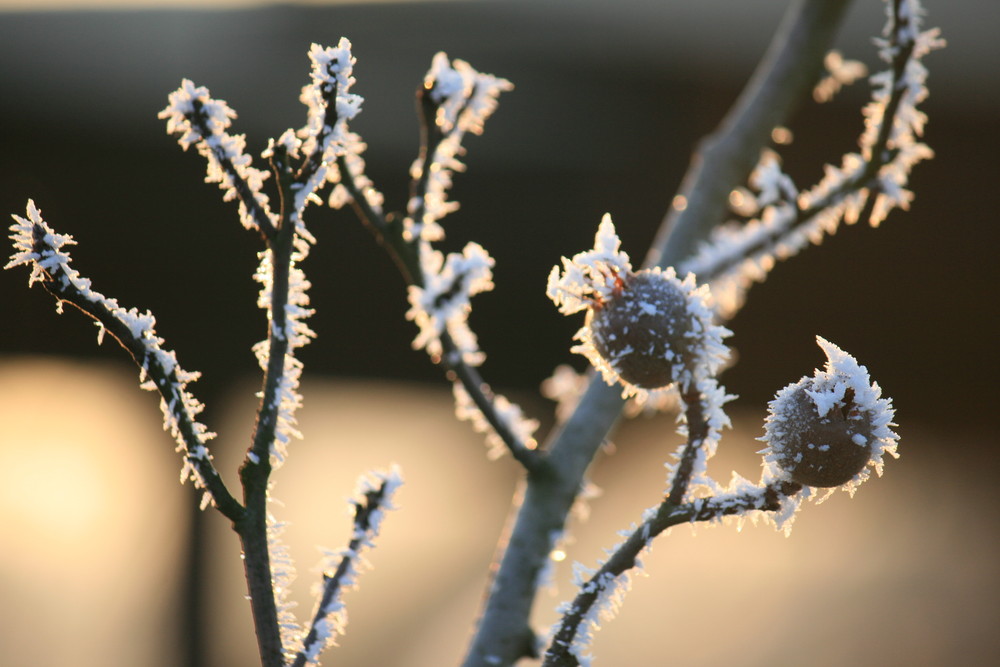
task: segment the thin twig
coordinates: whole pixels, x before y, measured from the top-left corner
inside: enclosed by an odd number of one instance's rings
[[[504,443],[513,457],[529,470],[538,465],[539,454],[515,435],[497,412],[493,397],[478,371],[464,360],[460,351],[448,332],[444,330],[439,337],[442,352],[440,361],[448,372],[453,373],[487,421]],[[355,211],[359,218],[391,256],[407,284],[423,287],[423,276],[417,248],[417,240],[407,241],[404,236],[402,224],[391,222],[383,215],[370,206],[358,187],[354,176],[349,170],[345,158],[339,156],[338,161],[343,185],[351,196]],[[425,136],[430,136],[430,130],[425,130]]]
[[[323,591],[315,613],[301,650],[296,655],[291,667],[303,667],[308,662],[315,662],[319,653],[325,646],[332,634],[332,630],[328,625],[328,617],[341,609],[338,599],[346,586],[350,586],[355,570],[356,562],[364,546],[370,546],[371,540],[378,533],[378,521],[376,513],[384,509],[388,495],[392,494],[391,481],[384,477],[380,485],[365,492],[363,501],[354,501],[355,514],[353,524],[352,538],[332,574],[323,573]]]
[[[189,395],[178,375],[179,367],[174,360],[174,353],[166,351],[151,325],[140,330],[122,318],[123,311],[115,302],[92,290],[85,294],[79,287],[82,280],[89,286],[90,282],[68,266],[68,256],[50,243],[54,231],[43,221],[32,221],[31,229],[33,261],[43,277],[38,280],[48,292],[60,302],[68,303],[93,319],[127,351],[161,396],[165,410],[169,410],[177,434],[183,445],[185,461],[197,471],[198,478],[210,495],[214,505],[225,516],[234,522],[244,515],[244,508],[232,495],[216,469],[205,444],[205,427],[194,420],[194,416],[188,409]],[[174,363],[170,366],[164,362],[167,356]]]
[[[681,398],[684,405],[687,434],[687,440],[680,459],[673,475],[667,501],[674,505],[680,505],[683,500],[689,486],[697,457],[709,434],[709,425],[706,418],[702,394],[696,388],[684,394]]]
[[[782,481],[737,494],[699,499],[683,504],[677,504],[666,498],[615,550],[605,563],[581,586],[581,590],[562,619],[546,654],[543,667],[578,667],[579,663],[577,638],[586,623],[590,622],[602,601],[626,583],[620,577],[637,565],[637,557],[651,544],[652,540],[668,528],[685,523],[711,521],[750,510],[777,511],[781,508],[781,500],[799,492],[803,487],[793,482]]]
[[[253,190],[240,174],[227,153],[218,143],[205,141],[207,145],[231,182],[239,200],[250,214],[254,222],[258,227],[263,239],[266,240],[275,237],[276,230],[268,213],[255,198]],[[200,99],[195,98],[191,101],[195,112],[187,116],[189,121],[198,131],[203,138],[212,137],[217,133],[207,124],[207,119],[202,111],[203,105]]]

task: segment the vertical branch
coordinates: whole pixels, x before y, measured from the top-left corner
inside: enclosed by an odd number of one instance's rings
[[[267,501],[271,463],[271,448],[277,437],[281,385],[285,374],[285,362],[289,347],[286,331],[286,309],[294,225],[288,223],[282,210],[282,223],[270,244],[273,259],[269,334],[267,343],[268,355],[261,396],[251,447],[240,470],[246,512],[242,521],[233,524],[240,538],[245,571],[260,655],[264,667],[283,665],[283,653],[268,545],[267,524]]]

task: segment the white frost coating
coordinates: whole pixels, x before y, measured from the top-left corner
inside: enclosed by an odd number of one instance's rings
[[[857,222],[870,196],[875,197],[868,223],[877,227],[893,208],[907,209],[914,195],[906,187],[910,172],[916,164],[933,156],[933,151],[920,140],[927,116],[916,107],[927,98],[926,70],[920,60],[928,53],[945,45],[937,29],[920,31],[922,12],[918,0],[902,0],[898,24],[892,13],[892,2],[886,3],[889,19],[883,32],[885,39],[876,40],[882,60],[890,64],[890,68],[869,77],[873,89],[871,102],[864,108],[865,128],[859,140],[860,152],[844,154],[839,166],[825,165],[823,178],[814,186],[791,197],[783,197],[772,205],[764,205],[759,217],[741,226],[722,224],[692,258],[681,263],[677,268],[680,273],[692,272],[711,284],[717,312],[724,318],[730,318],[742,305],[746,291],[753,283],[764,280],[777,261],[793,256],[808,245],[836,232],[841,222],[852,224]],[[846,83],[847,74],[857,75],[857,69],[853,62],[840,60],[837,76]],[[899,77],[894,75],[893,63],[907,49],[912,49]],[[892,118],[884,118],[895,90],[900,92],[899,103]],[[887,122],[889,126],[885,150],[875,155],[879,137]],[[874,174],[867,173],[871,164],[879,164]],[[801,217],[805,211],[813,212],[811,216]],[[772,160],[766,152],[763,160]]]
[[[277,216],[269,211],[267,195],[262,192],[263,183],[270,173],[251,166],[251,157],[244,153],[246,143],[244,135],[231,135],[226,132],[237,114],[224,101],[212,99],[207,88],[197,87],[189,79],[183,79],[181,88],[169,94],[169,105],[158,113],[158,117],[167,120],[167,133],[180,134],[178,142],[185,151],[193,144],[207,161],[206,182],[217,182],[224,193],[224,200],[239,199],[239,212],[241,221],[246,228],[257,230],[258,226],[254,213],[247,208],[243,198],[238,196],[237,189],[240,183],[245,184],[252,199],[262,215],[269,219],[272,225],[277,224]]]
[[[303,321],[315,311],[308,307],[309,301],[307,291],[311,284],[297,265],[305,259],[309,251],[309,242],[300,236],[295,237],[289,272],[289,287],[284,312],[285,326],[279,327],[272,312],[273,266],[272,249],[259,252],[260,264],[253,278],[261,284],[257,305],[268,313],[271,333],[276,338],[288,341],[288,349],[285,355],[283,372],[279,382],[277,397],[277,422],[275,432],[275,439],[270,448],[271,466],[280,467],[286,456],[286,447],[291,438],[301,438],[295,414],[302,403],[302,398],[298,391],[303,365],[295,356],[295,351],[309,342],[316,335]],[[257,342],[253,349],[261,368],[266,370],[269,360],[269,340]]]
[[[843,406],[848,391],[852,392],[851,410],[863,415],[871,422],[871,437],[858,444],[870,444],[871,452],[868,463],[855,476],[840,487],[835,487],[817,498],[817,502],[822,502],[838,488],[845,490],[852,496],[859,486],[871,476],[873,470],[878,476],[882,476],[885,454],[898,459],[897,446],[899,436],[892,431],[894,412],[891,399],[881,398],[881,389],[877,383],[871,381],[867,368],[859,364],[855,358],[821,337],[817,336],[817,343],[828,357],[824,370],[817,369],[811,378],[807,376],[783,388],[769,404],[769,414],[766,424],[767,435],[759,439],[769,443],[771,433],[782,428],[784,416],[792,412],[796,393],[800,387],[808,386],[807,392],[821,416],[837,406]],[[789,475],[780,468],[777,455],[769,446],[760,452],[764,455],[763,484],[788,479]],[[794,508],[786,516],[779,513],[773,520],[778,527],[790,527]],[[813,497],[816,491],[806,486],[799,496]]]
[[[631,571],[627,571],[617,576],[607,572],[588,581],[584,578],[594,577],[597,572],[578,563],[574,563],[574,580],[582,592],[597,593],[597,598],[584,616],[578,627],[572,643],[567,651],[577,659],[581,667],[589,667],[592,663],[593,657],[589,652],[594,637],[594,633],[600,629],[602,623],[610,622],[619,612],[625,596],[631,588]],[[573,612],[573,603],[562,603],[557,609],[557,613],[564,615]]]
[[[336,163],[336,158],[343,158],[347,165],[353,182],[369,206],[378,213],[382,212],[383,197],[365,174],[365,162],[361,156],[367,147],[360,136],[348,129],[348,123],[360,113],[363,98],[349,91],[354,83],[353,70],[356,60],[352,54],[350,41],[342,36],[337,47],[323,47],[313,42],[309,52],[312,82],[303,88],[300,99],[308,108],[308,123],[296,133],[302,143],[301,152],[305,155],[319,153],[323,164],[304,186],[299,196],[299,211],[307,198],[326,183],[334,185],[328,204],[336,209],[351,201],[351,196],[343,184],[344,177]]]
[[[628,255],[620,249],[620,242],[609,214],[605,215],[600,223],[593,249],[576,254],[572,259],[562,258],[562,267],[554,266],[548,278],[547,295],[564,315],[598,307],[628,287],[625,282],[632,273]],[[688,274],[682,282],[671,267],[662,270],[658,267],[645,271],[673,284],[677,292],[684,296],[691,329],[685,334],[689,339],[689,358],[687,362],[677,359],[674,376],[683,389],[708,378],[714,377],[729,358],[729,350],[721,341],[732,333],[726,328],[713,323],[714,313],[710,305],[711,295],[707,286],[697,286],[693,274]],[[640,405],[647,400],[649,391],[631,384],[619,376],[613,360],[603,358],[595,345],[589,320],[573,337],[581,343],[571,350],[586,357],[609,385],[621,383],[624,397],[640,397]]]
[[[320,653],[327,647],[335,643],[336,637],[345,633],[348,619],[346,607],[343,601],[343,592],[357,588],[357,577],[371,567],[363,555],[366,550],[374,547],[374,540],[379,536],[385,511],[396,509],[393,503],[395,494],[403,483],[400,468],[394,464],[386,471],[376,471],[360,477],[356,486],[354,498],[350,504],[356,513],[350,546],[339,550],[325,550],[321,566],[324,575],[323,590],[319,591],[319,600],[312,627],[313,638],[306,634],[301,634],[285,646],[299,646],[308,663],[317,663]],[[370,506],[371,510],[363,524],[359,520],[355,509],[359,507]],[[381,490],[379,497],[373,498]]]
[[[841,53],[836,50],[832,50],[824,57],[824,65],[828,73],[816,86],[813,91],[814,100],[820,103],[830,102],[843,86],[851,85],[858,79],[867,75],[868,71],[866,66],[860,61],[844,59]]]
[[[26,219],[13,214],[14,223],[10,228],[14,251],[4,269],[22,265],[30,266],[29,286],[36,282],[55,281],[55,288],[72,292],[99,309],[107,319],[116,321],[130,333],[131,339],[121,343],[139,345],[143,350],[137,361],[140,365],[140,388],[161,394],[160,408],[164,416],[164,428],[177,441],[177,451],[184,453],[184,462],[180,476],[181,482],[191,479],[197,488],[205,490],[202,501],[203,508],[213,500],[194,461],[211,459],[206,443],[216,436],[195,418],[205,408],[187,389],[188,384],[197,380],[201,374],[184,370],[178,365],[174,351],[162,349],[164,340],[155,334],[155,317],[148,311],[140,314],[136,308],[124,309],[116,301],[92,289],[91,282],[71,266],[71,257],[64,247],[76,244],[71,236],[57,233],[45,222],[34,202],[29,199],[26,209]],[[159,385],[150,378],[147,370],[152,366],[158,367]],[[105,324],[100,325],[98,337],[102,339]],[[187,441],[185,431],[192,435],[194,442]],[[172,375],[171,381],[161,380]]]
[[[493,259],[478,243],[467,243],[461,254],[449,253],[446,257],[439,251],[428,248],[421,255],[425,286],[409,286],[408,299],[411,307],[405,316],[416,323],[420,330],[413,343],[414,349],[425,349],[434,359],[442,354],[440,337],[445,331],[449,333],[459,350],[465,363],[475,366],[481,364],[485,356],[479,349],[476,337],[466,322],[471,309],[470,299],[473,295],[493,289],[492,275]]]
[[[407,217],[404,221],[404,236],[410,240],[420,239],[429,242],[444,239],[444,231],[438,221],[458,208],[458,203],[448,200],[447,193],[451,186],[453,172],[464,170],[464,164],[458,159],[464,152],[462,142],[466,133],[481,134],[486,120],[496,110],[500,93],[514,89],[513,85],[507,80],[477,71],[466,62],[458,59],[450,61],[445,53],[439,52],[435,56],[424,80],[425,92],[436,106],[435,124],[442,140],[432,147],[432,153],[415,161],[411,168],[411,177],[415,180],[426,177],[427,183],[423,197],[414,198],[408,204]]]
[[[475,404],[460,382],[453,382],[456,418],[461,421],[470,421],[477,433],[485,433],[489,459],[496,460],[506,452],[507,448],[503,440]],[[497,393],[492,399],[493,413],[515,437],[521,443],[529,449],[535,449],[538,445],[533,435],[539,426],[539,421],[525,417],[520,407]]]
[[[594,303],[608,300],[623,278],[632,269],[628,254],[620,250],[620,240],[617,236],[610,214],[604,214],[595,237],[594,249],[575,254],[572,259],[562,258],[562,270],[557,266],[553,267],[548,279],[547,295],[555,304],[561,313],[567,315],[592,307]]]
[[[269,557],[272,576],[272,586],[278,614],[278,623],[286,658],[292,657],[295,653],[293,649],[302,631],[293,612],[296,603],[289,600],[290,588],[296,577],[296,571],[293,559],[287,546],[281,539],[286,526],[284,522],[278,522],[271,513],[267,511],[266,524]],[[269,492],[267,502],[276,502]]]

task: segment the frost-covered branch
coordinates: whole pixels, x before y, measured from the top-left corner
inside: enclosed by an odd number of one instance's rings
[[[299,266],[307,257],[313,238],[302,219],[308,203],[320,201],[315,192],[325,184],[338,182],[337,157],[345,154],[355,138],[346,130],[346,122],[360,111],[361,98],[351,93],[353,62],[349,42],[343,38],[337,47],[325,48],[313,44],[310,50],[311,82],[304,87],[300,98],[307,108],[307,121],[303,129],[286,131],[276,140],[271,140],[263,156],[271,161],[281,203],[280,216],[268,212],[264,221],[257,212],[266,211],[267,197],[260,190],[266,175],[249,167],[250,158],[243,155],[244,137],[231,137],[224,133],[235,113],[223,103],[212,99],[206,88],[196,88],[187,79],[170,98],[170,104],[160,115],[168,120],[168,131],[181,134],[179,142],[185,148],[194,143],[209,162],[209,181],[220,181],[227,198],[239,197],[244,226],[260,229],[266,245],[255,278],[261,285],[258,305],[267,312],[268,336],[253,348],[264,374],[252,441],[240,471],[247,513],[233,524],[240,537],[262,662],[267,665],[282,664],[299,631],[285,596],[294,571],[279,539],[280,525],[267,511],[271,471],[283,463],[290,438],[298,437],[295,414],[302,400],[298,392],[302,366],[295,353],[315,335],[304,322],[312,314],[307,293],[309,283]]]
[[[25,217],[13,216],[15,223],[10,228],[15,251],[5,269],[21,265],[30,265],[29,286],[37,282],[57,299],[60,313],[63,303],[69,303],[94,319],[99,329],[98,343],[102,342],[105,333],[111,334],[131,356],[140,369],[140,382],[143,389],[160,392],[165,429],[171,433],[184,457],[181,481],[191,479],[196,487],[203,490],[202,508],[211,503],[230,520],[238,520],[243,514],[243,507],[232,495],[214,467],[207,442],[216,436],[196,419],[204,406],[188,391],[188,384],[198,379],[199,374],[185,371],[178,364],[175,353],[163,347],[164,340],[155,333],[155,317],[148,312],[141,313],[135,308],[125,310],[116,301],[92,289],[91,282],[70,265],[71,259],[65,246],[76,244],[72,237],[57,233],[44,221],[38,208],[29,200]]]
[[[161,119],[167,119],[167,133],[180,135],[178,142],[185,151],[193,144],[207,161],[206,182],[218,182],[226,201],[238,198],[240,218],[245,228],[258,230],[265,238],[273,236],[278,217],[270,210],[268,196],[262,192],[263,184],[270,174],[251,166],[252,158],[245,153],[246,141],[244,135],[231,135],[226,132],[237,114],[222,100],[212,99],[206,87],[197,87],[189,79],[184,79],[180,88],[169,95],[169,105],[158,114]]]
[[[877,226],[893,208],[907,209],[913,194],[905,188],[912,166],[933,156],[933,151],[919,140],[927,117],[916,106],[926,98],[926,70],[920,61],[927,53],[944,45],[937,29],[922,31],[919,5],[913,0],[893,0],[887,4],[888,19],[878,54],[890,67],[870,78],[873,88],[872,101],[864,108],[865,129],[859,140],[860,152],[845,154],[840,167],[827,166],[821,182],[782,201],[763,206],[760,217],[738,227],[731,225],[720,226],[694,256],[680,264],[681,270],[695,272],[701,282],[710,283],[719,302],[720,316],[731,317],[743,302],[743,293],[753,282],[763,280],[776,261],[793,256],[810,243],[819,243],[825,235],[834,233],[842,220],[849,225],[861,220]],[[776,179],[786,179],[772,154],[766,154],[750,182],[759,190],[770,189]]]
[[[456,415],[473,423],[476,430],[486,433],[494,457],[505,449],[528,470],[537,465],[536,443],[532,435],[538,422],[524,418],[520,409],[501,395],[494,394],[476,369],[486,357],[467,321],[471,308],[470,297],[492,289],[493,258],[479,244],[467,243],[461,253],[442,253],[431,245],[445,237],[439,220],[458,208],[458,203],[447,200],[453,172],[465,169],[458,158],[464,151],[462,141],[466,133],[481,133],[486,120],[496,108],[499,94],[512,88],[509,81],[478,72],[462,60],[450,61],[444,53],[437,53],[418,93],[421,127],[421,150],[410,171],[412,177],[406,217],[398,218],[382,212],[380,195],[376,205],[369,194],[375,190],[363,170],[365,164],[359,156],[365,145],[358,139],[343,156],[338,157],[339,183],[330,205],[338,206],[350,201],[359,217],[393,259],[408,284],[408,297],[411,307],[406,315],[420,327],[413,347],[425,349],[435,363],[440,363],[456,385]]]
[[[293,667],[304,667],[305,663],[319,664],[319,654],[330,644],[335,642],[335,635],[344,633],[347,620],[346,609],[342,601],[342,592],[354,588],[356,578],[365,565],[363,552],[374,546],[374,539],[378,536],[385,511],[393,509],[392,497],[402,482],[398,469],[394,468],[387,472],[374,475],[375,479],[362,478],[359,482],[358,500],[352,501],[354,512],[353,532],[347,548],[327,555],[328,567],[324,568],[322,591],[310,629],[302,641],[302,646],[292,663]]]
[[[803,486],[789,481],[779,481],[761,487],[751,486],[739,492],[694,501],[678,505],[667,500],[646,512],[642,524],[626,534],[626,539],[615,548],[608,559],[595,571],[578,566],[577,573],[579,592],[573,602],[562,607],[563,616],[556,629],[543,662],[544,667],[573,667],[590,664],[590,656],[585,654],[592,639],[592,632],[600,628],[600,623],[613,618],[630,586],[630,570],[641,567],[640,554],[651,546],[652,540],[668,528],[686,523],[718,521],[724,517],[753,511],[772,512],[781,510],[783,500],[799,492]]]

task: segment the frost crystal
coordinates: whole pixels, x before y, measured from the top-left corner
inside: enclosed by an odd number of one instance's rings
[[[476,337],[466,322],[471,309],[470,299],[475,294],[491,290],[493,286],[492,277],[493,258],[478,244],[468,243],[461,254],[449,253],[446,258],[440,251],[428,249],[422,255],[422,265],[424,276],[424,287],[410,286],[408,296],[411,307],[406,318],[413,320],[421,330],[412,345],[416,349],[424,348],[432,357],[439,358],[442,352],[440,337],[447,331],[455,343],[464,362],[470,365],[479,365],[484,359],[483,353],[479,351]]]
[[[828,73],[814,89],[813,96],[816,101],[822,103],[829,102],[840,91],[843,86],[852,84],[858,79],[868,74],[867,67],[859,61],[844,59],[841,53],[836,50],[831,50],[823,60]]]
[[[277,225],[277,216],[269,211],[267,195],[262,192],[263,183],[270,173],[251,166],[251,157],[244,153],[246,142],[244,135],[231,135],[226,132],[237,114],[224,101],[212,99],[207,88],[197,87],[189,79],[184,79],[179,89],[170,94],[168,106],[158,113],[159,118],[167,120],[167,133],[180,135],[178,142],[185,151],[193,144],[207,161],[206,182],[218,182],[226,200],[239,199],[240,218],[246,228],[253,229]]]

